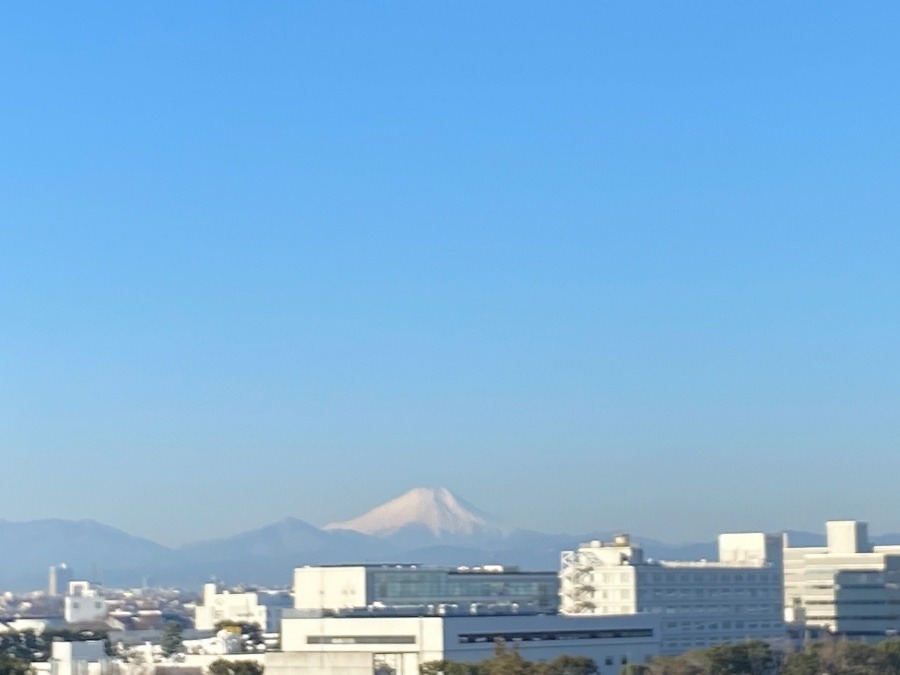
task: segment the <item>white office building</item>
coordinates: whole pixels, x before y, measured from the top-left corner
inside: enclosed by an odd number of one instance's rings
[[[104,620],[107,616],[107,601],[88,581],[71,581],[68,585],[67,593],[63,602],[64,618],[67,623],[94,622]]]
[[[826,525],[826,545],[819,547],[791,547],[786,534],[784,551],[785,619],[788,623],[806,628],[817,628],[848,637],[875,641],[900,633],[900,546],[874,546],[869,542],[867,523],[855,521],[828,521]]]
[[[654,615],[659,617],[662,654],[674,654],[718,644],[756,639],[772,642],[781,641],[785,635],[782,611],[783,595],[782,544],[780,536],[757,533],[719,535],[719,561],[675,562],[645,559],[641,547],[631,542],[627,535],[620,535],[612,542],[593,541],[582,545],[578,550],[562,552],[560,576],[561,612],[572,615]]]
[[[659,617],[648,615],[605,617],[567,617],[558,615],[354,616],[310,616],[308,611],[285,612],[282,623],[281,652],[266,653],[266,675],[292,675],[303,671],[327,675],[370,675],[381,672],[399,675],[418,675],[421,663],[444,659],[474,663],[492,656],[498,642],[519,650],[522,657],[530,661],[546,661],[563,654],[590,657],[598,664],[600,675],[616,675],[626,663],[641,663],[659,654]]]
[[[554,572],[526,572],[494,565],[470,568],[441,568],[412,565],[340,565],[296,568],[294,572],[294,605],[296,609],[323,610],[346,613],[357,609],[384,610],[398,609],[410,612],[426,612],[429,605],[434,609],[440,606],[452,613],[556,613],[558,608],[558,575]]]
[[[291,608],[291,598],[286,592],[268,591],[242,592],[220,591],[216,584],[208,583],[203,586],[201,603],[195,607],[194,618],[195,629],[204,631],[213,630],[218,622],[225,621],[237,623],[256,624],[266,633],[276,633],[278,629],[282,609]]]

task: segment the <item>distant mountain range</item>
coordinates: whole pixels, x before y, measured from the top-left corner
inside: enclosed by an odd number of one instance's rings
[[[227,537],[170,548],[91,520],[74,521],[54,519],[20,522],[0,521],[0,591],[45,588],[48,566],[67,561],[78,578],[97,580],[112,586],[136,586],[146,577],[157,584],[197,588],[213,576],[228,582],[289,586],[293,568],[306,564],[405,562],[447,566],[498,563],[533,569],[557,570],[560,550],[572,549],[585,540],[609,539],[614,532],[598,531],[575,535],[543,533],[509,528],[444,488],[416,488],[356,518],[318,528],[297,518],[288,518],[260,528]],[[716,542],[672,544],[633,535],[644,547],[647,556],[660,559],[716,559]],[[791,545],[810,546],[824,544],[823,534],[789,531]],[[873,543],[900,543],[900,535],[872,536]]]

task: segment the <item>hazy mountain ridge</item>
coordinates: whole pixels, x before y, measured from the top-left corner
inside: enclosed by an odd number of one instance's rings
[[[290,585],[292,568],[306,564],[399,563],[406,562],[433,565],[477,565],[489,563],[517,565],[525,569],[558,570],[560,551],[577,547],[583,541],[611,539],[614,531],[596,531],[583,534],[551,534],[521,529],[507,529],[490,516],[442,488],[417,488],[356,518],[319,528],[298,518],[291,517],[227,537],[190,543],[175,549],[91,520],[48,519],[22,522],[0,521],[0,549],[7,553],[0,561],[0,590],[46,588],[48,566],[67,561],[78,578],[100,580],[107,584],[122,586],[138,585],[145,576],[155,583],[195,588],[213,576],[231,583]],[[673,544],[633,534],[633,540],[643,545],[647,557],[658,559],[716,559],[716,541]],[[788,530],[789,541],[796,546],[823,545],[824,534]],[[900,544],[900,534],[871,535],[872,544]]]
[[[66,562],[84,578],[96,576],[103,577],[116,570],[136,570],[170,562],[172,549],[147,539],[135,536],[113,527],[91,520],[40,519],[32,521],[17,522],[0,520],[0,549],[6,554],[0,557],[0,589],[43,588],[47,583],[47,571],[50,565]],[[140,581],[140,573],[135,573],[136,579]]]

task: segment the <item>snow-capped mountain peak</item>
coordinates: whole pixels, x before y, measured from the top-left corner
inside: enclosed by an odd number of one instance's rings
[[[412,489],[400,496],[379,506],[360,516],[346,521],[331,523],[324,528],[328,530],[352,530],[366,534],[381,537],[391,536],[403,530],[415,529],[426,530],[438,539],[448,535],[463,536],[490,533],[500,534],[504,529],[483,512],[456,496],[446,488],[432,488],[420,487]]]

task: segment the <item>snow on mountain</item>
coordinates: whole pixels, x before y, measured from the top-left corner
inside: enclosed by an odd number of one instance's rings
[[[461,499],[445,488],[429,488],[421,487],[412,489],[400,496],[358,517],[345,521],[331,523],[325,526],[325,530],[350,530],[384,538],[395,538],[402,534],[419,533],[418,540],[426,535],[430,538],[440,539],[479,536],[502,537],[506,530],[488,515]]]

